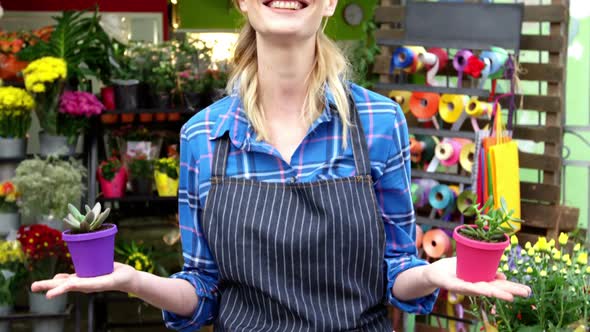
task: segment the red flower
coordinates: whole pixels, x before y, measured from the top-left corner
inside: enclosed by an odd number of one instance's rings
[[[467,65],[464,70],[465,73],[475,78],[480,78],[481,76],[481,72],[485,67],[485,63],[482,61],[476,56],[472,56],[467,60]]]
[[[522,320],[522,315],[520,311],[519,311],[516,317],[517,317],[518,320]]]

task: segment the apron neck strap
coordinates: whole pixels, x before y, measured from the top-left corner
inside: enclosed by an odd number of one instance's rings
[[[367,144],[357,108],[351,93],[348,94],[351,123],[349,135],[355,163],[356,173],[357,176],[365,176],[371,174],[370,162]],[[226,177],[226,168],[230,147],[231,141],[227,132],[217,142],[211,168],[211,177]]]

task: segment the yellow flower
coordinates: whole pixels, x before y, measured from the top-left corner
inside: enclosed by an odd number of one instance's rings
[[[575,272],[575,274],[580,274],[581,272],[581,270],[580,269],[576,269]]]
[[[586,267],[585,273],[586,272],[588,274],[590,274],[590,266]]]
[[[551,239],[548,243],[548,245],[551,247],[549,248],[554,248],[555,246],[555,239]]]
[[[539,237],[533,248],[537,251],[547,251],[549,250],[549,246],[546,237]]]
[[[576,262],[581,265],[586,265],[588,262],[588,254],[587,252],[583,252],[578,255]]]
[[[532,248],[532,246],[530,242],[528,240],[525,245],[525,249],[527,249],[527,250],[531,248]]]
[[[530,267],[529,266],[526,270],[527,273],[531,274],[533,271],[534,270]]]
[[[520,259],[517,261],[517,265],[519,265],[523,264],[524,260],[522,259]]]
[[[556,272],[557,270],[558,272],[558,269],[556,265],[552,266],[552,271]]]
[[[518,237],[517,239],[516,235],[512,235],[510,239],[511,246],[512,245],[517,245],[518,243]]]
[[[567,270],[564,268],[563,268],[559,271],[563,274],[567,274]]]
[[[527,254],[530,256],[534,256],[535,252],[534,248],[530,247],[532,248],[529,248]]]
[[[559,244],[564,245],[566,245],[569,239],[569,236],[565,233],[561,232],[558,239]]]
[[[509,271],[509,266],[508,264],[504,264],[502,267],[502,270],[506,272]],[[590,268],[589,266],[588,268]]]
[[[562,261],[565,262],[570,261],[570,255],[568,254],[566,254],[562,256]]]
[[[503,262],[507,262],[508,261],[508,257],[506,255],[502,255],[501,260]]]
[[[578,243],[574,246],[573,251],[575,252],[579,251],[581,248],[581,247],[580,243]]]
[[[557,251],[553,254],[553,258],[556,260],[560,260],[561,258],[561,251]]]
[[[567,267],[572,266],[572,261],[570,260],[569,259],[566,263],[566,265],[569,266]]]
[[[543,277],[547,276],[547,272],[545,270],[541,270],[543,271],[540,271],[540,276]]]
[[[538,264],[542,262],[542,261],[541,257],[537,256],[536,258],[535,256],[534,262]]]

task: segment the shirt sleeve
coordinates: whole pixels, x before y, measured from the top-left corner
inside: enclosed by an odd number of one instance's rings
[[[399,106],[395,105],[396,111],[394,123],[393,140],[383,173],[375,184],[375,189],[382,215],[386,235],[385,266],[387,277],[387,292],[388,302],[404,311],[419,314],[426,314],[431,312],[438,295],[438,290],[427,296],[409,301],[401,301],[393,296],[392,289],[398,275],[405,270],[419,266],[428,264],[427,262],[418,258],[415,242],[416,232],[415,215],[411,195],[411,168],[408,131],[406,121],[402,111]]]
[[[182,317],[164,310],[163,315],[165,323],[168,328],[180,331],[196,331],[202,326],[211,324],[217,314],[218,300],[218,268],[213,258],[199,222],[202,210],[198,195],[199,183],[198,159],[194,158],[197,154],[190,150],[195,149],[187,139],[184,127],[181,132],[179,190],[178,200],[179,204],[179,225],[180,229],[184,262],[183,270],[171,276],[173,278],[187,280],[194,288],[199,299],[197,308],[191,317]]]

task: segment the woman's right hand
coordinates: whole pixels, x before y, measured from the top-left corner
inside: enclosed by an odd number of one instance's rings
[[[53,298],[68,292],[74,292],[91,293],[109,291],[117,291],[134,293],[134,281],[137,280],[138,272],[131,266],[114,262],[114,270],[111,274],[92,278],[80,278],[73,274],[58,274],[53,279],[34,282],[31,287],[31,292],[38,292],[47,291],[46,298]]]

